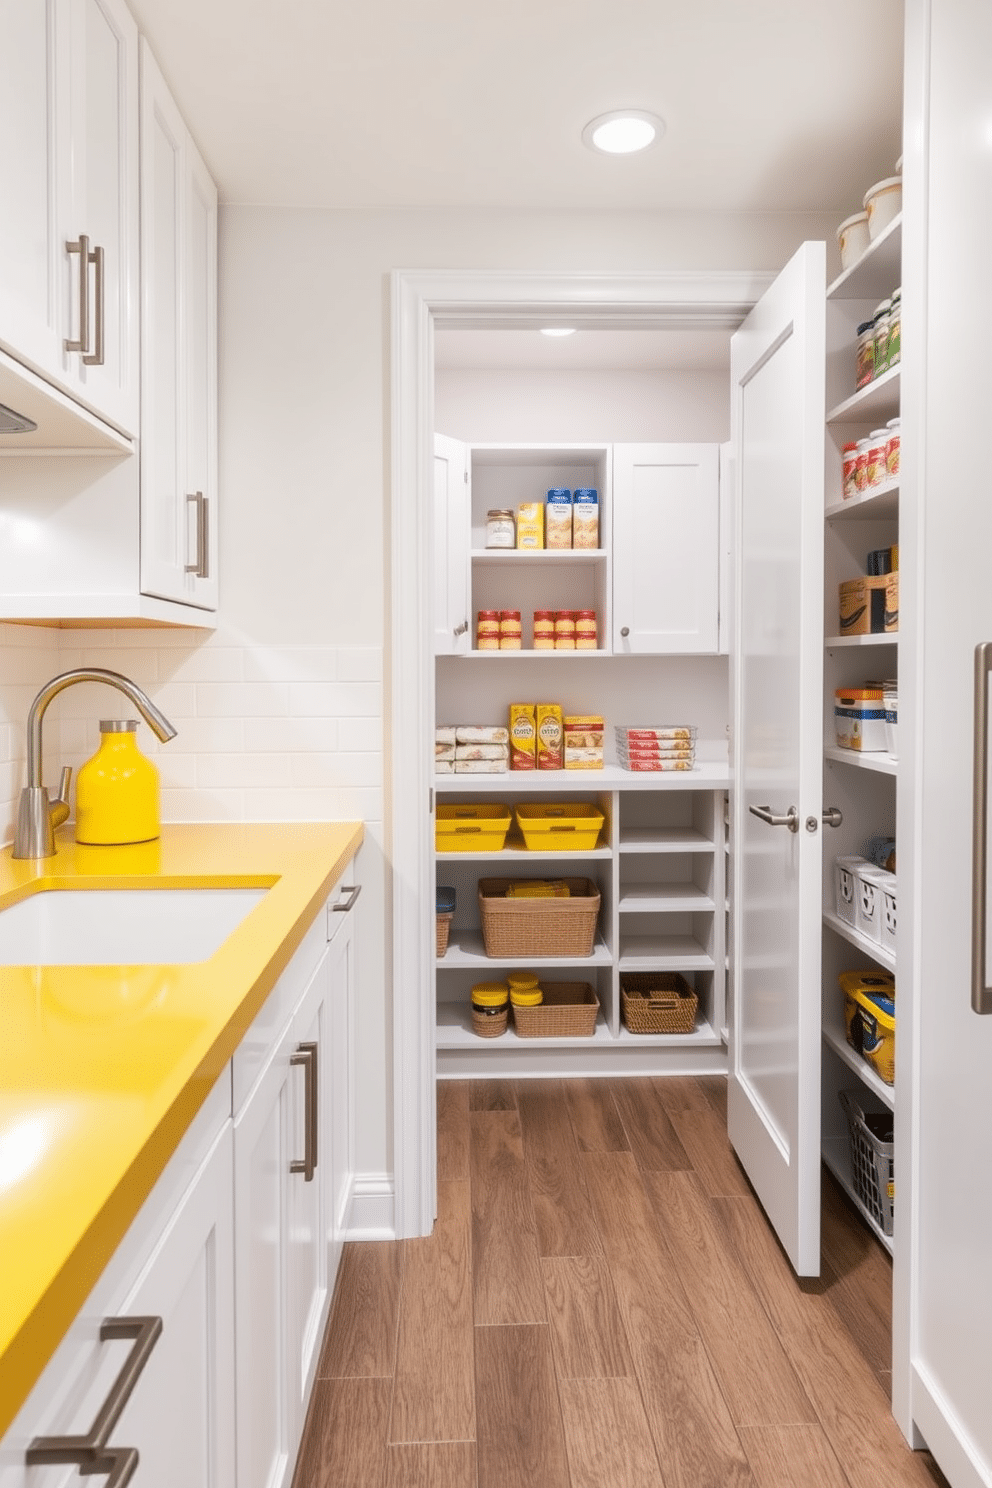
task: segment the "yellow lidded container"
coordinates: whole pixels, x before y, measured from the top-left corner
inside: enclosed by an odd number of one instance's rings
[[[154,840],[160,836],[159,777],[157,767],[136,748],[137,720],[100,720],[101,744],[96,754],[81,767],[77,778],[75,838],[81,844],[120,845]]]
[[[509,995],[511,1004],[515,1006],[537,1006],[544,1000],[537,975],[523,972],[513,972],[508,974]]]
[[[507,1028],[509,991],[507,982],[489,982],[474,985],[471,990],[472,1025],[476,1034],[483,1037],[495,1037],[503,1033]]]

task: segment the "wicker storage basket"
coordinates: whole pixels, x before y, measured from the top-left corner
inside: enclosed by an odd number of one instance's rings
[[[543,1003],[531,1007],[512,1005],[512,1015],[517,1035],[522,1038],[557,1037],[593,1037],[600,1003],[591,985],[584,982],[547,982],[541,981]]]
[[[548,957],[587,956],[592,954],[601,894],[594,883],[586,878],[566,878],[570,893],[568,898],[505,898],[506,891],[513,879],[479,879],[479,903],[486,955],[497,958],[510,957],[515,959]]]
[[[685,1034],[693,1032],[698,1002],[697,996],[685,977],[676,972],[656,972],[652,973],[623,973],[620,978],[623,1023],[630,1032],[637,1033]]]
[[[445,955],[447,948],[451,923],[453,918],[453,912],[436,913],[436,954],[439,958]]]

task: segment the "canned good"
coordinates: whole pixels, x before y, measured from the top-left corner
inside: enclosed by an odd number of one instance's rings
[[[479,610],[477,617],[477,649],[484,650],[499,650],[500,627],[499,612],[492,610]]]
[[[575,613],[571,611],[560,611],[556,613],[554,631],[556,639],[565,636],[574,638],[576,631]]]
[[[901,358],[901,288],[894,290],[890,303],[888,351],[888,366],[891,368],[898,364]]]
[[[501,636],[522,634],[521,612],[516,610],[504,610],[499,612],[499,632]]]
[[[889,320],[890,300],[884,300],[875,310],[872,321],[874,345],[874,357],[873,376],[878,377],[889,368],[889,355],[888,348],[890,324]]]
[[[887,425],[888,437],[886,451],[886,466],[888,479],[898,479],[900,474],[901,452],[901,419],[897,417],[889,421]]]
[[[887,427],[871,432],[869,443],[867,466],[867,485],[869,489],[879,485],[887,479],[887,450],[889,434]]]
[[[554,613],[550,610],[534,610],[533,615],[533,631],[535,646],[540,638],[549,638],[553,641],[555,627],[554,622]]]
[[[875,365],[874,361],[875,351],[874,331],[872,319],[858,325],[857,332],[856,377],[856,390],[863,388],[873,380],[875,373]]]
[[[486,529],[486,548],[514,548],[516,539],[514,514],[511,509],[492,509],[487,512]]]
[[[844,445],[842,451],[842,497],[847,499],[857,494],[857,461],[858,445],[855,440]]]

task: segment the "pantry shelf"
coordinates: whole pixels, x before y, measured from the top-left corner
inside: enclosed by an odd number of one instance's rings
[[[898,759],[884,751],[872,751],[865,753],[859,751],[832,746],[824,747],[824,758],[839,763],[859,769],[885,774],[894,775],[898,774]]]
[[[880,965],[894,972],[896,968],[896,957],[894,952],[862,934],[853,926],[842,920],[833,911],[824,911],[823,923],[848,942],[868,955]]]
[[[709,791],[719,787],[727,787],[731,781],[727,762],[701,762],[697,761],[691,771],[627,771],[614,764],[606,764],[602,770],[538,771],[511,771],[490,775],[453,774],[435,776],[434,787],[438,793],[468,793],[473,795],[551,793],[611,790],[661,792]]]
[[[844,1035],[830,1026],[824,1026],[822,1033],[823,1040],[867,1088],[890,1109],[894,1109],[894,1087],[886,1084],[863,1058],[848,1044]]]
[[[827,636],[824,640],[824,646],[826,650],[866,647],[891,646],[898,646],[898,632],[877,632],[864,635]]]
[[[452,928],[446,954],[435,961],[440,970],[465,969],[488,972],[499,966],[518,967],[521,961],[521,956],[490,957],[486,953],[481,930]],[[613,958],[607,946],[600,940],[596,943],[591,956],[561,957],[538,957],[535,962],[542,968],[566,966],[574,967],[611,966]]]
[[[714,958],[699,941],[687,934],[622,936],[618,965],[620,972],[651,970],[709,970],[714,968]]]
[[[503,549],[471,549],[470,557],[472,564],[479,567],[492,566],[524,565],[530,567],[568,565],[572,567],[595,566],[605,562],[607,555],[605,549],[535,549],[531,550]]]
[[[672,828],[668,829],[628,827],[624,829],[617,848],[622,853],[712,853],[714,849],[713,839],[694,829]]]
[[[607,1025],[600,1012],[592,1036],[540,1038],[521,1038],[511,1023],[504,1033],[494,1038],[481,1038],[473,1030],[470,1008],[459,1002],[439,1002],[437,1010],[436,1033],[436,1047],[440,1050],[470,1050],[481,1054],[495,1047],[504,1048],[508,1046],[527,1048],[535,1046],[584,1047],[590,1044],[610,1044],[614,1042]]]
[[[626,888],[620,893],[619,906],[620,913],[688,913],[715,909],[713,897],[689,882],[668,884],[640,884]]]
[[[505,662],[510,660],[533,659],[574,661],[580,659],[611,656],[612,652],[603,648],[565,651],[545,650],[537,650],[531,647],[523,647],[515,650],[496,650],[490,651],[474,649],[464,654],[461,659],[478,658],[487,661]]]
[[[872,1215],[860,1199],[854,1187],[851,1173],[850,1144],[847,1137],[825,1139],[822,1144],[822,1155],[824,1163],[855,1205],[874,1234],[890,1255],[894,1252],[893,1237],[884,1234]]]
[[[843,519],[858,520],[884,520],[898,517],[900,481],[892,481],[853,495],[846,499],[840,499],[828,504],[825,510],[825,516],[828,521]]]
[[[525,862],[530,866],[559,864],[566,862],[597,860],[612,860],[612,849],[607,845],[584,850],[531,850],[509,839],[507,845],[499,851],[475,851],[437,852],[438,866],[468,862],[477,862],[481,861],[498,863]]]
[[[834,407],[827,415],[827,425],[863,424],[873,420],[885,421],[899,415],[900,405],[900,366],[896,366],[883,374]]]

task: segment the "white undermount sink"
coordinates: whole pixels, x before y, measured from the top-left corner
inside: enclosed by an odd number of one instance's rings
[[[268,891],[264,888],[193,888],[40,890],[0,912],[0,965],[135,965],[192,963],[209,959]]]

